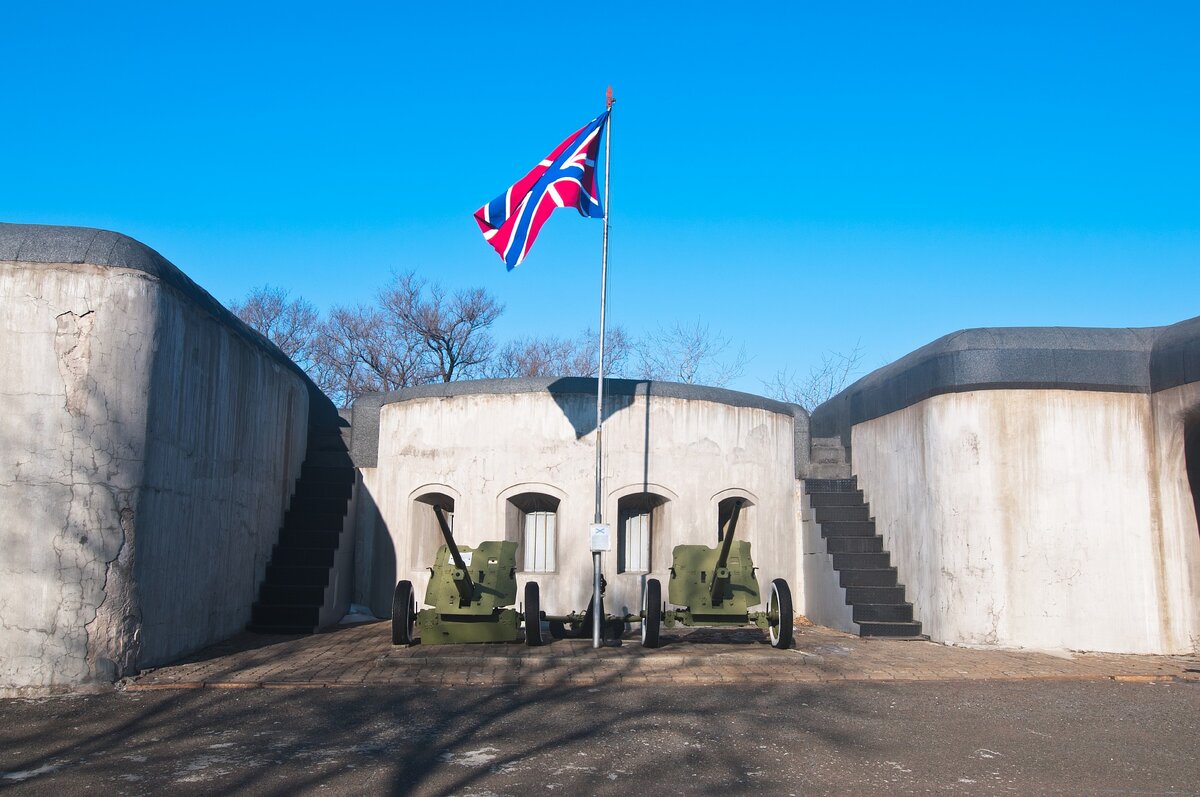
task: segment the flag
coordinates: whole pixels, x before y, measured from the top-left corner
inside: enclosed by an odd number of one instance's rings
[[[566,139],[526,175],[501,195],[475,212],[474,216],[486,240],[499,254],[510,271],[523,261],[542,226],[556,208],[575,207],[585,217],[603,218],[603,211],[596,187],[596,164],[601,133],[609,115],[606,111]]]

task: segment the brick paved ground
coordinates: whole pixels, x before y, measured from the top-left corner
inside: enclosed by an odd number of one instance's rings
[[[242,634],[170,666],[147,672],[123,684],[129,690],[208,688],[306,688],[391,685],[544,685],[765,683],[862,681],[1099,680],[1136,681],[1200,680],[1200,656],[1142,656],[1099,654],[1047,654],[1028,651],[967,649],[926,642],[863,638],[821,627],[797,627],[795,647],[785,651],[772,650],[761,631],[698,629],[663,633],[663,647],[644,650],[635,637],[595,651],[588,640],[556,640],[536,649],[520,644],[463,645],[392,647],[388,622],[341,627],[307,637]]]

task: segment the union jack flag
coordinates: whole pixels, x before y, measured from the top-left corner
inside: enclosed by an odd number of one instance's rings
[[[603,218],[603,210],[596,188],[596,164],[601,133],[609,115],[606,111],[566,139],[526,175],[501,195],[475,212],[474,216],[486,240],[499,254],[510,271],[523,261],[542,226],[555,209],[575,206],[584,217]]]

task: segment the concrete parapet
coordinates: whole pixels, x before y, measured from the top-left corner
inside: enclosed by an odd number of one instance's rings
[[[244,626],[303,456],[310,414],[336,411],[294,364],[152,249],[120,234],[77,228],[0,224],[0,369],[4,374],[0,437],[0,691],[50,690],[106,682],[220,640]]]

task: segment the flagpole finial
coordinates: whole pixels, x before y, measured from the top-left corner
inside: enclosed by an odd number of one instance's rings
[[[614,100],[612,91],[612,87],[613,86],[609,85],[606,92],[606,108],[610,110],[614,104]]]

